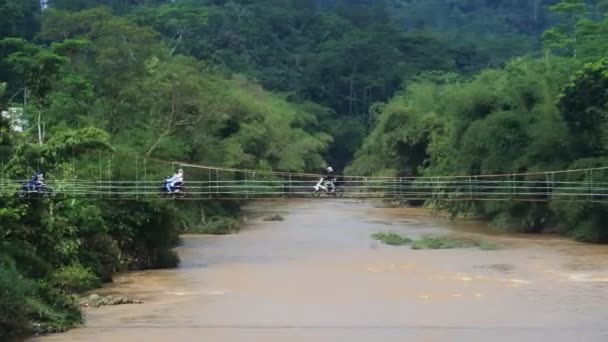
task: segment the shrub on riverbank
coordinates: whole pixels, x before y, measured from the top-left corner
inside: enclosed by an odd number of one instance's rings
[[[413,242],[412,249],[443,249],[466,248],[472,247],[475,245],[473,243],[466,241],[451,238],[444,236],[433,236],[429,235],[421,238]]]
[[[381,233],[376,233],[372,235],[372,238],[376,240],[380,241],[388,245],[397,246],[410,244],[412,241],[410,238],[402,236],[396,233],[392,232],[387,233],[383,232],[379,232]]]
[[[94,288],[100,286],[100,281],[90,269],[76,264],[77,265],[64,266],[52,273],[49,284],[68,293],[74,293],[83,292]]]
[[[64,331],[81,323],[82,318],[74,299],[68,296],[62,291],[49,284],[43,279],[37,281],[25,277],[18,272],[14,263],[5,259],[0,265],[0,340],[5,341],[19,340],[20,337],[32,333],[43,333]]]
[[[30,331],[27,306],[27,299],[33,292],[34,285],[32,281],[26,279],[16,270],[12,267],[0,263],[0,336],[5,340],[10,340],[18,336],[24,335]]]
[[[79,309],[76,297],[72,295],[68,295],[63,291],[52,286],[48,282],[43,280],[38,282],[35,293],[27,299],[28,307],[28,316],[31,322],[31,329],[33,333],[40,334],[62,332],[79,325],[83,323],[82,315]]]
[[[130,202],[101,202],[94,207],[86,201],[75,200],[51,202],[33,201],[24,205],[4,200],[0,209],[0,235],[5,240],[0,243],[0,341],[12,340],[30,333],[46,333],[64,331],[81,323],[82,319],[78,304],[72,295],[99,286],[101,276],[108,282],[115,270],[175,267],[180,260],[172,249],[179,243],[179,231],[172,206],[164,203]]]
[[[227,217],[214,217],[209,220],[209,222],[204,224],[199,224],[186,230],[188,233],[197,234],[225,235],[235,233],[240,230],[240,225],[239,221],[233,218]]]
[[[499,249],[499,246],[491,242],[482,240],[480,241],[476,241],[454,238],[447,236],[439,236],[427,235],[417,240],[412,243],[412,249],[420,250],[427,249],[445,249],[468,248],[476,247],[482,250],[490,251]]]
[[[484,240],[478,241],[472,241],[453,238],[446,236],[438,236],[428,235],[416,240],[411,239],[393,232],[380,232],[370,235],[374,239],[382,242],[385,244],[394,246],[411,245],[411,248],[416,250],[429,249],[445,249],[464,248],[477,247],[482,250],[495,250],[499,249],[499,246],[493,243]]]

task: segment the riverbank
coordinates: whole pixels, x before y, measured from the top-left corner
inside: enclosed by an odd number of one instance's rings
[[[602,303],[608,298],[608,249],[603,246],[584,245],[558,237],[489,232],[484,226],[471,222],[451,223],[431,217],[426,211],[415,209],[382,209],[358,202],[319,201],[257,204],[245,209],[250,219],[240,234],[225,236],[183,236],[184,244],[178,250],[182,262],[178,269],[139,272],[120,275],[114,284],[105,287],[107,293],[144,300],[144,304],[86,309],[87,326],[62,334],[32,339],[39,342],[76,341],[198,341],[202,338],[215,341],[299,341],[372,340],[395,341],[429,339],[459,341],[537,341],[542,338],[554,341],[603,341],[606,335],[605,321],[608,311]],[[414,237],[430,234],[446,234],[460,237],[477,236],[501,245],[499,251],[483,251],[475,249],[417,250],[382,245],[372,240],[370,235],[383,229]],[[285,220],[272,222],[262,220],[269,213],[281,214]]]

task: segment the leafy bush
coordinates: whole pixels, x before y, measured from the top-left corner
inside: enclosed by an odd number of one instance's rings
[[[134,269],[157,268],[155,262],[162,260],[154,255],[165,253],[161,255],[169,255],[172,248],[178,245],[180,241],[179,236],[180,232],[177,219],[179,211],[168,203],[160,201],[156,202],[146,202],[133,201],[129,202],[112,202],[104,211],[105,219],[108,227],[111,227],[109,234],[118,242],[121,258],[121,266],[127,269]]]
[[[607,234],[603,232],[605,229],[598,227],[600,225],[594,224],[592,220],[588,220],[582,222],[578,224],[567,234],[577,241],[583,242],[596,243],[606,241],[606,236]]]
[[[34,332],[39,333],[44,333],[61,332],[78,325],[83,322],[76,295],[67,295],[64,291],[49,283],[45,282],[39,282],[35,292],[32,296],[27,299],[27,305],[28,317],[33,324]]]
[[[6,243],[4,244],[0,244],[0,259],[3,256],[13,261],[16,268],[19,271],[27,277],[37,279],[46,277],[52,270],[52,265],[34,253],[32,249],[16,243]]]
[[[69,293],[77,293],[89,290],[99,286],[100,284],[99,280],[92,270],[77,264],[76,265],[66,266],[54,271],[50,278],[50,284]]]
[[[9,341],[14,338],[27,334],[30,330],[27,314],[28,313],[27,298],[34,292],[35,283],[24,278],[15,268],[0,262],[0,340],[5,341]]]
[[[119,266],[120,250],[116,241],[110,236],[106,234],[99,234],[81,239],[83,241],[78,258],[81,264],[86,267],[90,268],[101,281],[107,282],[112,280],[112,275]]]

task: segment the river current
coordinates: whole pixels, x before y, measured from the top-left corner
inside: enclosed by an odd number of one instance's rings
[[[312,200],[256,203],[246,210],[248,221],[241,233],[229,236],[183,236],[184,244],[178,250],[182,263],[178,269],[128,273],[117,276],[115,282],[96,292],[142,299],[144,304],[86,309],[86,326],[61,334],[32,339],[39,342],[70,341],[154,342],[159,341],[260,341],[518,341],[608,341],[608,247],[579,244],[559,237],[492,233],[484,223],[468,221],[454,222],[432,218],[426,210],[378,208],[369,203],[352,201]],[[486,251],[475,248],[439,250],[413,250],[406,246],[391,247],[372,240],[369,235],[381,231],[392,231],[414,238],[427,234],[449,234],[463,238],[480,239],[499,245],[500,250]],[[261,218],[269,214],[281,214],[285,221],[267,222]]]

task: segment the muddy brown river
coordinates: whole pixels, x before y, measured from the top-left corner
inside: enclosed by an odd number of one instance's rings
[[[38,342],[71,341],[153,342],[160,341],[260,341],[519,341],[608,341],[608,247],[578,244],[561,238],[491,233],[482,223],[445,221],[430,217],[425,210],[376,208],[363,202],[320,200],[282,203],[259,203],[248,210],[248,223],[241,233],[224,237],[186,236],[179,252],[182,262],[178,269],[132,273],[118,276],[115,283],[97,293],[122,295],[144,300],[145,304],[98,308],[86,310],[87,327],[33,340]],[[447,234],[489,241],[502,247],[494,252],[475,249],[413,250],[408,247],[391,247],[373,241],[369,235],[379,231],[394,231],[414,238],[426,234]],[[278,222],[263,222],[260,217],[269,213],[280,213],[286,220]]]

